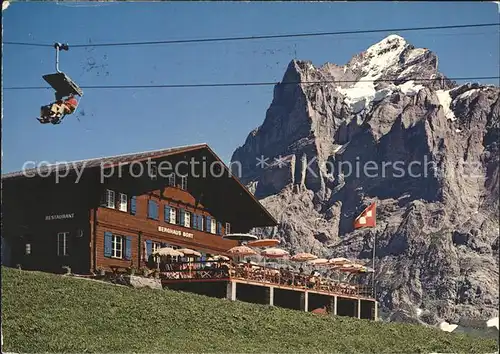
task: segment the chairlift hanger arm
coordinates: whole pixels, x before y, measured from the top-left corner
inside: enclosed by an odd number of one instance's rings
[[[56,48],[56,72],[58,73],[62,72],[59,69],[59,51],[62,50],[68,51],[69,49],[69,45],[67,44],[62,44],[57,42],[54,45],[55,50]]]

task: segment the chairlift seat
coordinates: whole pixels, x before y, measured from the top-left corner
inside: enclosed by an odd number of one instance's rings
[[[49,74],[43,76],[43,78],[56,92],[62,96],[68,96],[71,94],[75,94],[81,97],[83,93],[82,89],[72,80],[67,75],[62,72],[57,73]]]

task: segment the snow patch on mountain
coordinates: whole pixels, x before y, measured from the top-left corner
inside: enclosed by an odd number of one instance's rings
[[[440,105],[443,106],[445,116],[449,119],[449,120],[454,121],[457,119],[454,114],[453,110],[451,108],[452,99],[449,93],[451,91],[449,90],[438,90],[437,89],[436,94],[439,100]]]
[[[413,80],[410,80],[401,85],[398,86],[401,91],[405,94],[409,96],[412,96],[417,95],[420,90],[424,88],[424,86],[416,84],[415,84]]]
[[[407,65],[408,64],[411,64],[416,59],[428,52],[428,50],[423,48],[415,48],[417,49],[413,49],[409,54],[406,60]]]
[[[352,87],[344,89],[340,87],[337,87],[337,90],[345,96],[344,102],[350,106],[352,112],[356,114],[367,108],[376,95],[376,91],[373,82],[358,82]]]
[[[464,99],[468,97],[473,95],[475,93],[480,91],[480,89],[472,89],[470,90],[469,90],[465,92],[458,96],[460,99]]]

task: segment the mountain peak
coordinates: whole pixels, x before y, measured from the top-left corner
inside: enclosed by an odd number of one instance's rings
[[[402,37],[401,36],[392,34],[386,37],[377,43],[368,48],[367,52],[375,54],[384,51],[388,49],[394,49],[396,50],[401,48],[402,50],[407,44],[408,46],[408,42]]]

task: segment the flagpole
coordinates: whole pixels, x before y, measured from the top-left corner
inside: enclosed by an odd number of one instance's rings
[[[373,241],[372,260],[372,292],[374,300],[376,298],[375,279],[375,262],[376,244],[376,232],[373,232]]]

